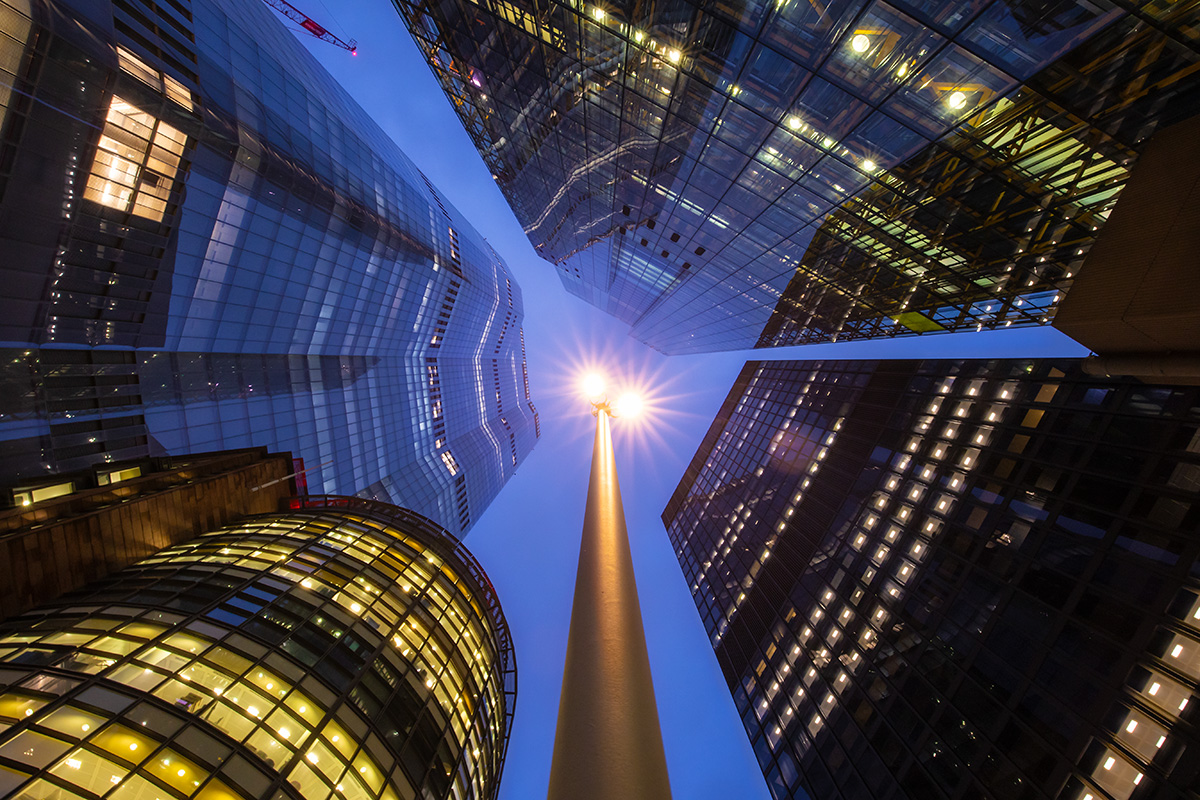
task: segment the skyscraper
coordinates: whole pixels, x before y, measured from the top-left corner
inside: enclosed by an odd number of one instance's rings
[[[1150,132],[1198,112],[1190,5],[983,0],[968,3],[876,0],[615,3],[448,2],[393,0],[532,242],[570,291],[630,324],[634,337],[668,354],[1046,323],[1090,247]]]
[[[521,294],[500,257],[258,0],[203,0],[175,5],[126,0],[54,3],[13,0],[5,3],[0,42],[0,238],[3,297],[0,301],[0,459],[8,478],[73,470],[99,461],[250,446],[292,451],[304,459],[310,488],[403,503],[458,533],[467,530],[536,442],[538,422],[526,382]]]
[[[928,361],[761,362],[747,363],[662,517],[771,792],[776,798],[1030,798],[1065,800],[1136,800],[1190,797],[1197,786],[1200,744],[1195,725],[1200,676],[1200,390],[1086,376],[1075,361]]]
[[[290,509],[242,518],[159,553],[87,587],[0,625],[0,796],[33,800],[72,798],[242,800],[339,798],[393,800],[495,797],[511,726],[516,683],[511,639],[493,588],[477,562],[453,537],[423,517],[377,501],[324,496],[293,499]]]

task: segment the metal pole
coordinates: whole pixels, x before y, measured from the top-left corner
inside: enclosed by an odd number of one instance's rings
[[[597,424],[547,800],[669,800],[671,795],[663,746],[609,426],[610,409],[605,403],[596,405]]]

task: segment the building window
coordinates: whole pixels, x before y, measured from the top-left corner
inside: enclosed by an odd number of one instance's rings
[[[123,71],[158,91],[172,101],[191,111],[195,111],[195,105],[190,90],[177,80],[154,69],[125,48],[117,46],[117,51],[119,64]]]
[[[101,486],[107,485],[142,476],[142,471],[141,467],[133,467],[131,468],[114,470],[97,474],[97,484]]]
[[[56,484],[14,491],[14,503],[19,506],[25,506],[73,493],[76,485],[72,482],[65,482]]]
[[[184,133],[114,95],[111,102],[84,195],[85,199],[155,221],[161,221],[165,215],[170,192],[177,178],[187,138]]]

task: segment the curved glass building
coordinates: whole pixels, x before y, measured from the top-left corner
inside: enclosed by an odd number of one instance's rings
[[[163,551],[76,593],[5,623],[0,630],[0,796],[32,800],[300,799],[403,800],[410,798],[495,798],[515,701],[515,658],[507,627],[491,583],[473,557],[450,535],[418,514],[360,498],[321,496],[292,500],[288,511],[249,517]]]
[[[0,480],[21,480],[123,460],[250,447],[291,452],[304,461],[313,492],[360,496],[413,508],[459,536],[466,533],[536,443],[539,425],[527,385],[520,287],[489,244],[260,0],[145,3],[138,0],[0,0],[0,281],[6,288],[0,303]]]

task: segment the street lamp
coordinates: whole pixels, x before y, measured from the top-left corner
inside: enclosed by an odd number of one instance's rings
[[[547,800],[670,800],[668,776],[611,437],[610,422],[614,416],[631,416],[641,409],[639,399],[629,394],[610,404],[599,376],[589,376],[584,387],[597,422]]]

